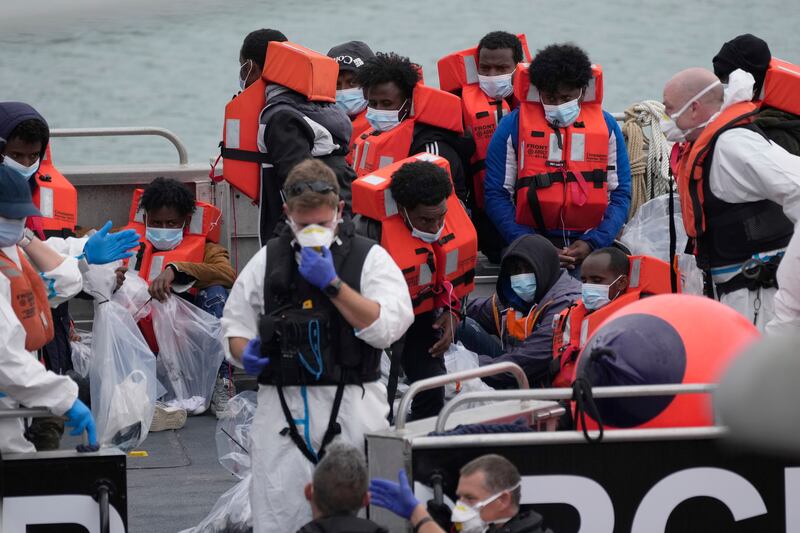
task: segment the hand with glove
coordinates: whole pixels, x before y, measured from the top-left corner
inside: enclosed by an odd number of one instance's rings
[[[410,519],[415,509],[420,503],[416,498],[408,481],[405,470],[401,469],[398,475],[399,484],[389,480],[377,479],[371,480],[369,488],[371,497],[371,503],[380,507],[387,509],[397,515],[406,519]]]
[[[110,219],[103,227],[89,238],[84,247],[83,252],[88,263],[96,265],[112,263],[112,262],[130,257],[134,255],[130,250],[139,246],[140,241],[140,237],[135,230],[130,229],[115,233],[108,233],[112,226]]]
[[[76,428],[69,433],[73,436],[77,436],[86,431],[88,436],[88,444],[91,446],[98,446],[97,439],[95,422],[90,411],[86,405],[77,398],[71,407],[64,415],[67,419],[65,426]]]
[[[242,363],[245,370],[249,375],[258,376],[266,368],[270,361],[269,357],[262,356],[260,338],[257,337],[249,341],[242,354]]]
[[[320,252],[315,251],[313,248],[305,247],[301,251],[301,257],[299,267],[299,272],[308,282],[321,290],[330,285],[332,281],[336,279],[337,275],[334,265],[332,254],[327,247],[322,247]]]

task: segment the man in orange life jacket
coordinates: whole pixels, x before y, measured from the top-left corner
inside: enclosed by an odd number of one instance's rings
[[[367,101],[364,97],[363,90],[355,81],[355,75],[359,68],[363,66],[366,60],[375,56],[369,46],[360,41],[350,41],[345,43],[335,46],[328,51],[327,55],[336,60],[339,65],[339,71],[337,79],[336,103],[348,116],[352,122],[353,128],[350,140],[350,151],[347,155],[347,161],[352,165],[353,147],[355,139],[370,128],[369,123],[366,118]]]
[[[227,289],[231,288],[236,276],[226,249],[218,244],[207,241],[202,255],[193,260],[167,261],[161,273],[149,283],[149,292],[152,298],[162,302],[172,296],[173,291],[178,293],[208,313],[220,319],[228,296]],[[185,185],[173,179],[160,177],[153,180],[141,195],[139,206],[145,213],[146,239],[156,251],[180,251],[184,236],[196,208],[194,196]],[[231,374],[232,370],[229,364],[223,361],[219,371],[211,401],[211,410],[220,418],[226,409],[227,401],[236,394]],[[187,293],[191,289],[198,290],[193,296]]]
[[[362,87],[368,103],[366,117],[373,130],[372,135],[384,135],[401,125],[403,121],[411,119],[415,88],[421,78],[418,65],[413,64],[408,58],[392,53],[384,53],[378,52],[375,57],[366,61],[356,74],[356,82]],[[440,156],[449,162],[451,175],[457,196],[462,202],[467,200],[467,192],[465,180],[465,168],[474,148],[472,141],[453,131],[444,128],[416,122],[414,126],[408,153],[402,154],[402,158],[425,152]],[[364,141],[364,135],[357,143]]]
[[[592,65],[584,50],[569,44],[555,44],[538,51],[528,69],[530,86],[521,86],[524,74],[518,70],[516,83],[526,99],[500,123],[491,141],[486,159],[486,175],[484,183],[486,212],[507,244],[524,234],[541,233],[559,248],[561,264],[576,274],[581,263],[592,250],[610,245],[626,220],[630,202],[630,166],[621,130],[612,116],[601,109],[602,75],[598,66]]]
[[[744,89],[729,86],[728,91],[741,95],[738,99],[725,98],[722,84],[712,72],[701,68],[691,68],[678,73],[665,85],[663,95],[666,116],[662,120],[662,129],[669,140],[686,143],[678,161],[677,180],[685,229],[692,239],[699,266],[707,272],[709,295],[745,315],[761,329],[773,317],[773,299],[776,291],[775,272],[800,216],[800,159],[767,139],[758,129],[749,124],[758,108],[751,102],[753,78],[740,70],[731,73],[729,81],[747,85]]]
[[[553,356],[553,318],[580,298],[581,284],[559,265],[558,251],[549,240],[539,235],[523,235],[509,245],[504,253],[494,296],[472,300],[467,306],[466,319],[457,330],[457,337],[466,348],[478,354],[481,365],[509,361],[520,365],[526,373],[531,384],[549,385],[549,370]],[[485,382],[495,388],[514,388],[516,383],[512,376],[506,374],[484,378]]]
[[[95,424],[90,411],[77,397],[79,387],[66,376],[59,376],[48,370],[37,360],[35,352],[51,340],[54,332],[49,303],[68,299],[80,291],[82,284],[78,261],[74,258],[61,255],[25,230],[25,218],[42,215],[33,204],[27,178],[18,172],[5,166],[0,166],[0,409],[14,409],[21,406],[49,408],[54,414],[67,416],[67,426],[75,426],[74,435],[87,431],[90,444],[96,445]],[[23,421],[20,417],[0,420],[0,453],[34,452],[34,446],[23,437]]]
[[[503,245],[502,238],[486,215],[484,209],[484,195],[483,182],[485,171],[485,160],[491,138],[500,120],[518,105],[513,93],[513,76],[518,64],[524,61],[523,48],[519,36],[503,31],[493,31],[483,36],[477,47],[477,84],[462,85],[453,93],[461,95],[465,130],[469,132],[476,145],[475,153],[470,160],[470,166],[467,171],[467,185],[469,192],[471,217],[478,233],[480,250],[494,263],[499,263]],[[440,81],[443,89],[448,90],[442,82],[443,69],[447,69],[454,55],[461,69],[465,60],[457,53],[439,61]]]
[[[589,314],[607,305],[628,289],[630,264],[628,256],[619,248],[607,247],[592,252],[584,261],[581,270],[581,279],[582,285],[581,298]]]
[[[279,221],[283,219],[281,189],[290,171],[297,163],[310,157],[319,158],[336,173],[343,199],[349,213],[351,184],[355,176],[353,169],[345,160],[352,132],[352,124],[346,114],[337,105],[321,102],[309,102],[306,97],[282,85],[271,83],[265,89],[267,103],[259,118],[260,126],[259,151],[266,154],[267,162],[262,167],[260,210],[260,237],[262,245],[272,236]],[[250,33],[244,40],[240,54],[240,86],[244,89],[260,78],[266,60],[268,44],[273,41],[283,42],[287,40],[284,34],[277,30],[261,29]]]

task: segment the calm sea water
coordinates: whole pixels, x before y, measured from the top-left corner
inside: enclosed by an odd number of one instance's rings
[[[0,24],[0,100],[25,100],[41,111],[53,127],[130,126],[159,126],[171,129],[186,142],[192,162],[204,162],[217,154],[224,106],[238,88],[238,52],[244,35],[255,28],[270,27],[282,30],[290,39],[324,53],[331,46],[351,39],[363,39],[376,51],[396,51],[423,65],[427,83],[437,84],[436,60],[448,52],[474,45],[484,33],[498,29],[526,33],[532,50],[554,42],[572,41],[584,47],[605,70],[607,111],[621,111],[634,101],[661,97],[662,84],[676,71],[691,66],[707,66],[723,42],[740,33],[751,32],[769,41],[774,55],[800,63],[800,39],[796,34],[797,0],[698,0],[691,2],[672,0],[559,1],[555,0],[494,0],[483,2],[467,0],[335,1],[175,0],[30,0],[17,2],[2,0]],[[177,160],[173,149],[164,139],[124,139],[55,140],[55,162],[74,164],[169,162]]]

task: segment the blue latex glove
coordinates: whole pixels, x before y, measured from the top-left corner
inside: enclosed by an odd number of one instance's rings
[[[249,341],[242,355],[242,363],[246,372],[251,375],[258,376],[266,368],[270,361],[270,358],[262,356],[261,349],[260,338],[257,337]]]
[[[333,262],[333,258],[329,249],[325,247],[321,247],[321,253],[316,251],[313,248],[305,247],[301,249],[301,261],[299,267],[300,274],[310,283],[320,289],[327,287],[337,276]]]
[[[97,265],[101,264],[105,264],[130,257],[134,255],[130,250],[139,246],[140,241],[140,237],[135,230],[130,229],[115,233],[109,234],[109,231],[113,223],[109,220],[102,228],[89,238],[84,247],[83,252],[88,263]]]
[[[65,425],[69,427],[76,427],[69,434],[73,436],[77,436],[86,431],[88,435],[89,446],[98,446],[97,439],[95,422],[90,411],[86,405],[77,398],[71,408],[64,414],[67,418]]]
[[[371,503],[387,509],[395,514],[408,520],[411,516],[414,510],[420,503],[416,498],[408,481],[405,470],[401,469],[398,475],[399,484],[389,480],[377,479],[371,480],[369,489],[371,496]]]

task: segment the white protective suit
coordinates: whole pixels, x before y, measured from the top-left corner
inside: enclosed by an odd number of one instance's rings
[[[779,287],[774,298],[774,312],[773,317],[766,326],[765,333],[769,335],[797,335],[800,331],[800,237],[797,226],[795,232],[788,246],[778,269],[777,278]]]
[[[59,416],[70,409],[77,398],[77,386],[70,378],[49,372],[37,359],[36,354],[25,349],[25,332],[10,303],[11,294],[9,279],[0,274],[0,391],[7,395],[0,399],[0,409],[13,409],[23,405],[27,407],[46,407]],[[51,307],[55,307],[78,293],[83,288],[78,259],[68,256],[57,268],[42,274]],[[24,427],[22,418],[0,419],[0,453],[34,452],[34,446],[23,437]],[[12,246],[0,249],[19,266],[18,247]]]
[[[311,481],[314,465],[303,456],[288,435],[279,434],[287,426],[275,386],[259,385],[258,404],[251,432],[250,453],[252,464],[252,480],[250,496],[255,533],[294,532],[312,519],[311,509],[303,494],[304,486]],[[361,280],[361,295],[380,304],[380,316],[373,324],[357,332],[357,337],[375,348],[384,349],[400,338],[411,324],[414,316],[407,285],[401,272],[387,252],[377,244],[368,253],[364,262]],[[251,339],[258,336],[258,316],[264,312],[263,285],[267,260],[266,247],[262,247],[241,272],[226,304],[222,321],[224,336]],[[386,389],[379,381],[363,385],[346,385],[337,420],[342,429],[341,439],[363,449],[364,434],[387,428],[388,407]],[[296,420],[308,420],[307,424],[298,424],[298,430],[317,451],[327,427],[336,386],[302,387],[284,387],[287,404]],[[226,355],[233,364],[242,366],[230,356],[229,345],[225,342]]]

